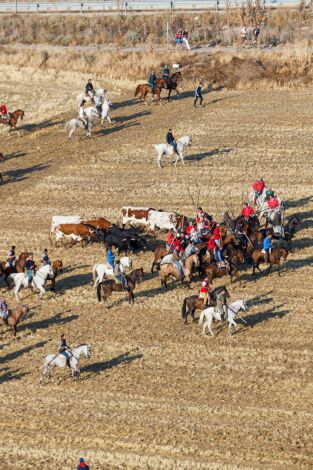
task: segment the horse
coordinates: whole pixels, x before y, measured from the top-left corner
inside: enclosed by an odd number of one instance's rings
[[[51,280],[52,287],[51,288],[52,291],[55,291],[55,284],[56,278],[59,272],[63,273],[63,265],[62,260],[55,260],[52,264],[52,269],[54,274],[53,277],[48,276],[47,279],[47,280]]]
[[[44,286],[49,276],[51,279],[54,275],[54,273],[51,265],[45,265],[40,268],[36,273],[31,283],[31,288],[38,288],[40,292],[40,299],[42,299],[45,293]],[[14,273],[10,275],[13,280],[15,287],[15,296],[16,300],[20,300],[18,294],[22,287],[29,287],[29,281],[27,275],[24,273]]]
[[[171,276],[179,280],[180,278],[178,269],[176,265],[171,261],[167,263],[166,262],[160,266],[161,286],[167,287],[167,277]],[[189,289],[192,279],[192,274],[194,267],[199,267],[199,259],[198,254],[193,254],[187,258],[185,262],[185,266],[182,266],[182,270],[184,275],[184,279],[186,280],[186,285]],[[164,257],[163,261],[166,259]]]
[[[162,245],[156,248],[155,247],[154,258],[151,269],[151,274],[152,272],[153,274],[155,266],[159,270],[161,259],[169,253],[169,251],[166,245]]]
[[[88,119],[87,126],[84,123],[80,118],[73,118],[65,124],[65,130],[70,132],[69,133],[68,138],[71,139],[73,135],[77,128],[86,129],[86,135],[87,137],[91,137],[91,133],[93,125],[92,121]]]
[[[80,357],[91,358],[91,346],[88,344],[82,344],[72,349],[70,353],[70,357],[69,362],[72,373],[73,380],[78,380],[80,374],[79,365]],[[42,375],[40,379],[41,384],[45,377],[48,373],[48,378],[53,382],[52,374],[55,367],[64,368],[67,366],[67,358],[62,354],[49,354],[44,357],[44,362]]]
[[[9,118],[6,118],[2,116],[0,116],[0,124],[10,125],[10,130],[8,131],[16,130],[19,136],[19,133],[16,128],[16,125],[18,121],[18,119],[23,120],[25,113],[23,110],[19,109],[9,113]]]
[[[203,310],[205,307],[204,299],[199,297],[198,295],[191,295],[193,296],[186,297],[183,302],[182,307],[182,318],[187,325],[187,318],[190,313],[193,322],[196,322],[194,314],[196,310]],[[208,306],[216,306],[217,300],[217,296],[224,294],[225,298],[231,297],[226,287],[227,286],[220,286],[209,292],[209,302]]]
[[[29,252],[22,252],[19,256],[19,257],[15,264],[14,268],[9,267],[6,262],[0,262],[0,278],[3,274],[4,275],[4,279],[6,283],[9,288],[11,287],[8,281],[8,277],[13,273],[23,273],[27,257],[29,256]]]
[[[110,264],[95,264],[93,268],[93,274],[94,288],[96,288],[99,283],[103,281],[105,275],[106,276],[114,276],[113,269]],[[121,273],[126,273],[126,270],[132,267],[132,259],[129,257],[122,257],[120,260],[120,265]]]
[[[232,325],[235,330],[237,326],[234,320],[239,311],[247,311],[248,307],[245,300],[238,300],[227,306],[227,319],[229,323],[229,335],[233,334],[232,333]],[[218,321],[222,321],[221,315],[219,311],[217,311],[214,307],[210,307],[204,310],[203,310],[200,316],[199,321],[200,326],[205,318],[206,321],[204,323],[202,332],[204,336],[205,334],[206,327],[208,328],[212,336],[214,337],[214,334],[211,328],[212,323],[214,319]],[[240,319],[246,324],[248,323],[242,318]]]
[[[29,309],[28,305],[19,305],[10,310],[9,311],[9,315],[5,321],[1,316],[0,319],[0,325],[4,325],[5,324],[12,330],[13,336],[16,336],[16,328],[21,319],[21,317],[25,314],[29,313]]]
[[[279,248],[273,248],[271,253],[269,255],[269,269],[270,271],[273,265],[278,265],[278,275],[281,276],[280,265],[280,261],[282,258],[285,262],[289,253],[289,252],[286,248],[283,247]],[[262,249],[254,250],[251,256],[253,268],[252,274],[255,275],[255,269],[258,269],[261,274],[262,272],[259,266],[261,263],[265,263],[265,254]]]
[[[161,87],[155,87],[153,92],[151,89],[149,84],[145,83],[146,84],[138,84],[135,91],[134,97],[139,97],[140,102],[142,102],[142,101],[147,105],[149,104],[148,103],[146,99],[147,95],[150,94],[152,95],[152,102],[154,99],[154,95],[156,95],[157,99],[156,103],[160,103],[160,101]]]
[[[101,117],[101,126],[103,126],[104,120],[107,119],[110,124],[113,125],[109,115],[110,107],[112,104],[110,100],[106,99],[104,99],[104,100],[101,107],[101,111],[99,114],[99,110],[95,107],[90,107],[86,108],[85,113],[89,121],[93,122],[94,118],[97,117]]]
[[[0,152],[0,162],[4,162],[5,161],[5,157],[4,157],[3,153]],[[3,182],[3,177],[1,172],[0,175],[0,181]]]
[[[183,165],[184,165],[184,158],[183,153],[185,145],[186,146],[191,146],[192,144],[192,137],[190,136],[184,136],[177,140],[177,152],[176,154],[175,167],[180,159]],[[160,144],[154,145],[154,148],[156,152],[157,158],[157,160],[159,168],[162,168],[161,164],[161,160],[163,155],[171,155],[171,157],[174,153],[174,149],[173,146],[167,144],[167,143],[164,143]]]
[[[229,268],[225,267],[220,268],[216,265],[200,265],[205,274],[208,279],[208,283],[211,284],[214,279],[222,277],[225,275],[229,274],[232,283],[234,279],[239,281],[240,286],[242,285],[238,272],[239,270],[237,264],[239,262],[244,262],[244,256],[241,250],[242,249],[238,249],[233,251],[233,253],[228,261]]]
[[[179,71],[174,73],[170,76],[168,80],[161,78],[157,79],[156,84],[156,88],[160,88],[160,89],[164,88],[169,90],[167,100],[170,101],[170,98],[172,90],[175,90],[179,99],[180,95],[177,89],[179,82],[183,80],[182,73]]]
[[[77,107],[79,108],[82,102],[83,101],[85,101],[87,103],[94,103],[94,102],[93,98],[89,95],[85,95],[87,94],[84,92],[83,92],[78,95],[77,96],[77,101],[76,99]],[[102,88],[101,88],[97,90],[96,91],[96,95],[100,97],[100,98],[104,98],[106,93],[106,90]]]
[[[125,290],[122,284],[117,282],[113,279],[109,279],[101,282],[97,285],[97,296],[99,303],[101,300],[101,289],[103,290],[103,294],[104,306],[106,306],[108,297],[110,296],[112,292],[121,292]],[[144,272],[142,268],[133,270],[129,275],[125,276],[127,284],[128,298],[130,304],[134,304],[134,296],[133,292],[135,288],[137,283],[141,282],[144,276]]]

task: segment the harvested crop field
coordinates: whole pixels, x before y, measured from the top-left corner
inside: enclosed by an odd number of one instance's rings
[[[54,111],[53,76],[33,85],[47,88],[46,115],[40,102],[40,118],[36,116],[37,95],[29,90],[29,84],[17,73],[12,91],[6,81],[5,92],[12,102],[26,111],[21,136],[2,134],[1,150],[8,158],[0,166],[5,183],[1,185],[1,260],[13,243],[19,252],[32,249],[38,262],[43,248],[48,247],[51,259],[62,258],[65,270],[57,279],[56,295],[48,289],[44,302],[29,291],[22,291],[22,302],[31,306],[31,315],[19,325],[16,341],[5,327],[1,327],[0,389],[1,455],[3,469],[73,470],[79,457],[86,456],[92,470],[135,469],[171,470],[176,469],[308,469],[313,467],[312,431],[313,395],[312,340],[312,239],[313,217],[312,180],[312,90],[223,91],[205,94],[206,108],[194,110],[189,92],[163,106],[144,106],[133,100],[132,95],[113,97],[112,126],[97,127],[91,139],[87,139],[81,130],[71,142],[67,139],[63,124],[76,113],[75,100],[78,89],[64,83],[66,96],[60,104],[61,114]],[[172,285],[167,291],[160,287],[159,273],[150,274],[152,251],[132,256],[134,267],[144,267],[145,280],[135,289],[135,306],[129,307],[124,294],[113,294],[107,311],[96,299],[91,273],[93,264],[104,260],[104,247],[91,243],[85,248],[49,248],[48,235],[53,214],[79,214],[83,216],[104,216],[115,223],[122,205],[155,207],[195,215],[187,188],[195,195],[201,187],[200,204],[219,219],[228,205],[239,211],[242,198],[255,178],[261,174],[287,202],[286,216],[297,213],[302,221],[280,279],[277,274],[251,276],[251,268],[242,268],[243,285],[229,285],[232,300],[247,299],[252,307],[244,315],[249,327],[240,324],[236,334],[229,338],[226,329],[214,324],[217,337],[203,337],[197,324],[184,325],[181,320],[181,304],[188,291],[179,285]],[[92,358],[82,360],[80,381],[73,383],[68,370],[56,371],[54,384],[39,385],[40,366],[46,353],[56,352],[60,335],[65,331],[69,343],[91,343]],[[172,126],[176,136],[192,135],[194,145],[187,151],[186,166],[174,168],[169,161],[161,171],[157,168],[152,145],[164,141],[166,130]],[[8,293],[1,277],[1,291],[12,305],[17,305],[12,293]],[[198,280],[192,286],[194,294],[199,291]]]

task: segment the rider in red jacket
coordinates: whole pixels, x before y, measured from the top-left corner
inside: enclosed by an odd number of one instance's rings
[[[279,206],[279,202],[276,196],[270,196],[269,200],[268,201],[268,208],[273,209],[277,208]]]
[[[244,206],[241,212],[241,214],[245,217],[246,221],[247,219],[248,221],[251,216],[255,215],[255,211],[254,210],[248,203],[244,203]]]
[[[8,117],[8,113],[7,108],[4,102],[2,102],[1,105],[0,110],[3,117]]]

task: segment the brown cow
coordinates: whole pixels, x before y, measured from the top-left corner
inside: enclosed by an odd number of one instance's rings
[[[70,246],[71,247],[80,240],[82,248],[84,245],[84,241],[88,240],[91,234],[96,233],[93,227],[80,223],[78,224],[61,224],[56,227],[55,232],[56,233],[55,246],[57,246],[57,242],[61,240],[63,236],[68,235],[72,240]]]
[[[148,219],[149,215],[149,211],[154,209],[147,207],[134,207],[128,206],[130,207],[122,207],[120,211],[121,222],[123,229],[128,222],[131,225],[139,225],[148,226],[149,224]]]
[[[87,220],[82,222],[84,224],[92,226],[98,229],[106,230],[113,225],[112,224],[112,223],[105,219],[101,217],[100,218]]]

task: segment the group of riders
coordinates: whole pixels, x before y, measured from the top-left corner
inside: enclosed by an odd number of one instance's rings
[[[32,283],[34,276],[36,272],[37,266],[33,258],[33,254],[29,253],[28,257],[27,257],[25,262],[24,271],[28,279],[28,283],[31,289],[32,287]],[[16,256],[16,247],[12,246],[10,250],[8,251],[6,259],[6,266],[12,270],[14,270],[17,261]],[[0,316],[5,322],[8,317],[9,313],[8,306],[3,296],[0,300]],[[51,265],[51,261],[49,257],[48,250],[45,248],[42,253],[40,261],[41,266]]]

